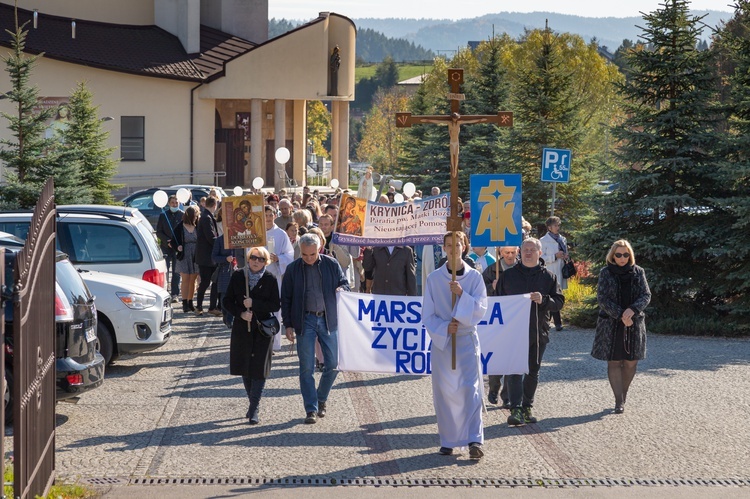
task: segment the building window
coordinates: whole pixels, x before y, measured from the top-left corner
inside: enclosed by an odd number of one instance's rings
[[[141,116],[121,116],[121,143],[120,152],[123,161],[136,161],[145,159],[145,138],[144,127],[145,117]]]

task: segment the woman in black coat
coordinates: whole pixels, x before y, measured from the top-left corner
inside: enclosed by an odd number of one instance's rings
[[[250,404],[246,416],[251,424],[259,424],[258,409],[265,382],[270,373],[273,338],[266,336],[260,332],[259,320],[269,319],[280,307],[279,289],[275,276],[266,271],[266,266],[270,261],[270,255],[264,247],[254,247],[247,251],[247,267],[238,270],[233,273],[223,300],[223,305],[234,318],[230,343],[230,374],[242,376]]]
[[[646,350],[646,332],[644,311],[650,302],[651,294],[646,278],[644,270],[636,265],[633,250],[629,242],[625,240],[618,240],[612,246],[606,258],[607,265],[600,273],[597,290],[597,298],[600,310],[591,354],[594,358],[608,361],[608,378],[615,397],[615,414],[623,413],[629,387],[636,372],[638,360],[645,358]]]

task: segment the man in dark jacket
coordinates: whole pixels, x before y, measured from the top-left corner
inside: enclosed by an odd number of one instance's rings
[[[175,271],[176,261],[176,249],[177,245],[173,244],[175,239],[174,229],[182,220],[184,213],[179,207],[179,202],[175,194],[168,197],[168,209],[162,211],[158,219],[156,230],[161,249],[165,257],[168,273],[171,272],[171,278],[170,293],[173,300],[176,300],[180,293],[180,274]]]
[[[498,294],[503,295],[529,294],[532,301],[529,329],[529,373],[524,375],[507,375],[506,379],[511,407],[511,414],[507,420],[509,425],[519,426],[528,423],[534,423],[538,420],[531,413],[538,381],[541,362],[546,345],[549,341],[549,319],[552,312],[560,311],[564,303],[564,299],[555,275],[545,269],[544,263],[540,258],[542,247],[540,241],[535,238],[528,238],[523,243],[521,249],[521,263],[501,273],[497,286]]]
[[[319,253],[321,242],[317,235],[309,233],[302,236],[299,241],[301,257],[287,266],[282,283],[281,294],[282,316],[287,339],[293,343],[298,336],[297,349],[300,367],[299,379],[306,415],[305,424],[316,424],[317,418],[325,416],[328,396],[337,375],[338,358],[336,291],[341,290],[350,290],[346,277],[335,259]],[[319,385],[316,391],[314,376],[315,344],[316,337],[319,342],[323,353],[324,365]]]
[[[212,281],[212,276],[216,268],[211,255],[213,249],[214,241],[218,235],[218,231],[214,214],[217,208],[217,199],[212,197],[206,197],[206,204],[201,213],[197,228],[197,234],[196,253],[195,260],[199,267],[200,281],[197,291],[197,303],[196,312],[199,316],[203,314],[202,305],[206,290],[208,289]],[[213,315],[222,315],[217,306],[218,293],[212,292],[210,297],[209,308],[209,313]]]
[[[416,296],[417,292],[416,281],[416,259],[413,249],[409,246],[372,247],[365,250],[363,258],[363,266],[365,274],[371,281],[370,291],[374,294],[408,296]]]

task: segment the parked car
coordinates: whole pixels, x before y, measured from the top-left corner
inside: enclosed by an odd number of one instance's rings
[[[178,189],[183,188],[190,190],[198,189],[203,190],[210,192],[211,189],[215,189],[220,199],[221,199],[229,195],[227,193],[222,187],[200,184],[179,184],[170,186],[170,188]],[[197,202],[200,199],[194,197]]]
[[[103,384],[105,368],[105,360],[97,350],[97,326],[96,309],[93,296],[65,254],[58,251],[56,257],[55,313],[56,359],[56,400],[62,400],[78,396]],[[13,270],[20,247],[12,243],[0,249],[5,252],[4,285],[2,295],[4,302],[5,338],[4,347],[6,388],[4,396],[6,422],[12,421],[14,359],[13,308],[11,289],[13,285]],[[8,235],[4,234],[0,239],[7,239]]]
[[[81,271],[81,276],[91,292],[94,294],[97,313],[97,335],[99,342],[99,350],[108,365],[122,354],[146,352],[160,347],[168,341],[172,330],[172,311],[170,294],[164,289],[140,279],[108,273],[91,271]]]
[[[123,204],[128,207],[137,208],[149,221],[153,227],[156,227],[159,216],[162,212],[162,208],[156,207],[153,201],[153,196],[156,191],[161,190],[165,191],[169,195],[174,195],[180,187],[167,187],[161,188],[156,187],[137,191],[122,199]],[[190,189],[192,194],[193,199],[197,202],[202,197],[207,197],[209,193],[209,189],[198,188]]]
[[[152,228],[139,215],[124,213],[111,213],[112,206],[101,207],[92,204],[90,211],[77,208],[69,210],[65,205],[57,209],[57,243],[58,249],[68,254],[71,262],[79,269],[100,271],[139,278],[162,287],[166,287],[166,263]],[[0,231],[8,232],[23,239],[27,237],[32,213],[23,211],[0,212]]]

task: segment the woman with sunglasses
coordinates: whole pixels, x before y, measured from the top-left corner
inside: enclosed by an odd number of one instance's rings
[[[238,270],[233,273],[223,299],[223,304],[227,311],[234,316],[230,342],[230,375],[241,375],[249,401],[249,408],[246,414],[250,424],[259,424],[258,409],[265,382],[270,374],[273,338],[266,335],[262,332],[259,321],[267,319],[280,309],[280,296],[277,281],[274,275],[266,271],[266,267],[270,262],[270,255],[265,247],[251,247],[246,254],[247,267]]]
[[[608,378],[615,397],[615,414],[623,414],[629,387],[635,375],[638,361],[646,357],[646,332],[644,311],[650,302],[651,294],[643,269],[635,264],[635,259],[632,247],[628,241],[622,239],[614,242],[606,257],[607,266],[601,270],[598,282],[597,295],[599,310],[595,336],[591,354],[594,358],[608,362]]]

